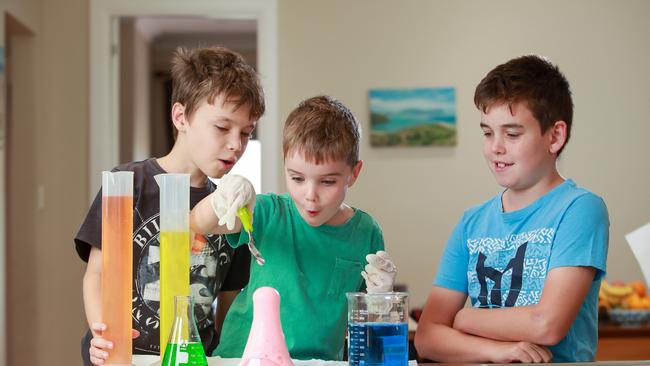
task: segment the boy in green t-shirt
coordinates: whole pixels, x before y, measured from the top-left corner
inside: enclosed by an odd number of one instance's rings
[[[216,355],[228,358],[241,357],[249,334],[253,313],[252,295],[257,288],[267,286],[275,288],[281,295],[281,320],[288,349],[293,359],[311,359],[342,360],[346,327],[346,292],[360,291],[365,287],[371,292],[391,291],[397,269],[384,251],[382,230],[370,215],[343,202],[347,191],[355,182],[363,165],[359,155],[360,126],[350,110],[338,101],[324,95],[304,100],[288,117],[283,130],[283,144],[286,184],[290,194],[263,194],[256,197],[251,184],[243,177],[231,175],[225,176],[214,193],[197,204],[190,216],[192,230],[204,233],[234,233],[227,238],[230,244],[235,247],[248,243],[248,233],[240,233],[240,222],[234,218],[237,209],[246,205],[253,211],[253,240],[265,259],[263,267],[252,260],[249,285],[237,296],[226,317]],[[366,259],[369,263],[363,272]]]

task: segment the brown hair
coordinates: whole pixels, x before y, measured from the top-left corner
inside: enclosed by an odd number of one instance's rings
[[[177,102],[182,104],[185,108],[185,116],[189,119],[198,107],[200,102],[205,98],[209,104],[214,103],[215,98],[221,95],[225,97],[224,101],[232,102],[238,108],[244,105],[250,107],[250,119],[257,120],[265,113],[264,93],[258,76],[255,70],[245,62],[242,56],[224,47],[215,46],[211,47],[191,49],[177,48],[172,59],[171,75],[172,79],[172,105]]]
[[[296,152],[303,153],[308,161],[313,161],[317,164],[327,161],[344,161],[353,168],[359,160],[359,147],[361,131],[358,121],[349,109],[339,101],[329,96],[316,96],[303,101],[288,116],[283,129],[283,150],[285,158],[289,152]]]
[[[487,74],[476,87],[474,99],[475,106],[485,114],[489,108],[495,105],[506,103],[512,112],[512,104],[524,102],[538,122],[543,133],[553,126],[556,121],[565,121],[567,126],[567,134],[565,144],[558,152],[559,156],[570,137],[573,113],[573,103],[569,83],[557,66],[552,64],[548,59],[535,55],[526,55],[511,60],[496,67]]]

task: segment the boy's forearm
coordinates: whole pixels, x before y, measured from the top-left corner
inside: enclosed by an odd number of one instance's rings
[[[528,306],[493,309],[464,308],[457,314],[454,321],[453,328],[466,333],[495,340],[504,341],[524,341],[542,345],[552,345],[557,343],[557,340],[549,335],[549,329],[551,321],[549,317],[550,314],[542,309],[538,306]]]
[[[454,362],[479,363],[494,362],[493,354],[495,346],[499,342],[471,335],[441,324],[430,324],[423,326],[420,324],[416,333],[414,342],[419,356],[427,359],[434,360],[438,362]]]
[[[241,224],[237,222],[233,230],[228,230],[226,226],[218,224],[219,220],[212,206],[212,195],[209,195],[196,204],[190,213],[190,227],[193,232],[204,234],[226,234],[239,232],[241,229]]]
[[[192,231],[203,234],[219,234],[214,231],[215,227],[218,227],[218,218],[214,212],[211,201],[211,195],[210,195],[198,202],[190,212],[190,227]]]
[[[83,280],[83,293],[84,307],[88,324],[91,330],[93,329],[92,325],[93,323],[102,322],[102,307],[101,303],[102,299],[101,291],[102,287],[102,273],[103,261],[102,252],[97,246],[92,246]]]
[[[94,273],[90,274],[85,274],[83,281],[83,295],[85,312],[88,324],[92,330],[91,324],[103,321],[102,320],[101,309],[101,274]]]
[[[497,340],[510,341],[525,341],[546,346],[554,345],[560,342],[567,334],[591,286],[596,271],[590,267],[559,267],[549,271],[541,298],[536,305],[491,309],[465,308],[458,312],[455,317],[453,327],[464,332]]]

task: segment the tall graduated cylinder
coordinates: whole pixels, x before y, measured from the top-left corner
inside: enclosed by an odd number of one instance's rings
[[[186,296],[190,294],[190,277],[189,273],[190,257],[189,208],[190,174],[160,174],[155,177],[160,189],[160,352],[161,358],[165,353],[165,349],[174,319],[174,296]]]
[[[374,366],[378,365],[395,366],[404,366],[408,364],[408,293],[402,292],[392,292],[369,294],[359,292],[347,293],[348,305],[348,361],[350,366]]]
[[[104,338],[112,340],[114,346],[105,365],[132,365],[132,322],[131,318],[132,298],[132,264],[133,248],[132,244],[133,226],[133,172],[111,172],[103,171],[102,176],[102,255],[103,259],[102,278],[102,321],[107,325],[107,329],[104,333]]]

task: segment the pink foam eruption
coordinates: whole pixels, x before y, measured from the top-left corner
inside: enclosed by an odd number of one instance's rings
[[[256,290],[253,295],[253,304],[254,308],[252,324],[246,346],[239,366],[293,366],[293,363],[288,352],[284,335],[282,330],[280,318],[280,295],[276,289],[269,287],[261,287]]]

